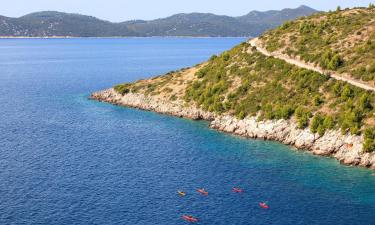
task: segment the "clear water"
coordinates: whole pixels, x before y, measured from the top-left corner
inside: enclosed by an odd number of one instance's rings
[[[375,224],[375,177],[370,170],[345,167],[332,159],[316,157],[277,143],[239,138],[208,129],[206,122],[198,122],[86,100],[91,92],[109,87],[117,83],[144,78],[201,62],[211,55],[232,47],[244,39],[154,39],[80,39],[58,40],[0,40],[0,224],[163,224],[169,225],[187,224],[180,217],[184,214],[191,214],[199,218],[201,224]],[[199,196],[194,189],[205,187],[210,192],[208,197]],[[231,193],[232,187],[241,187],[246,191],[242,194]],[[262,201],[267,201],[271,209],[263,210],[257,204]],[[180,198],[176,193],[177,188],[187,192],[187,196]]]

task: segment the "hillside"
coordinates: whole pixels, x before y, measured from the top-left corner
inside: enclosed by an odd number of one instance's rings
[[[35,37],[62,36],[85,37],[137,36],[147,37],[154,36],[211,36],[215,37],[224,36],[257,36],[268,29],[276,27],[286,21],[302,16],[310,15],[318,11],[306,6],[302,6],[295,9],[286,9],[279,11],[276,10],[263,12],[253,11],[244,16],[238,17],[233,17],[202,13],[178,14],[165,18],[148,21],[138,20],[115,23],[98,19],[94,17],[81,15],[49,11],[43,12],[32,13],[19,18],[12,18],[0,16],[0,36],[20,36]]]
[[[143,80],[130,84],[116,85],[115,90],[121,94],[136,93],[171,101],[182,101],[188,104],[193,104],[202,110],[220,115],[230,115],[241,119],[248,117],[257,116],[259,120],[294,119],[301,129],[308,127],[315,133],[322,135],[328,130],[340,129],[343,134],[347,132],[357,136],[375,124],[373,107],[375,99],[374,93],[362,89],[343,82],[332,79],[322,74],[291,65],[282,60],[266,56],[254,50],[248,43],[244,43],[217,57],[212,57],[208,62],[191,69],[185,69],[149,80]],[[366,148],[369,152],[374,150],[372,137]],[[372,129],[366,131],[373,133]]]
[[[337,10],[333,12],[316,14],[312,16],[286,23],[277,29],[265,33],[260,39],[261,45],[269,51],[287,56],[291,58],[297,59],[321,69],[327,74],[331,74],[352,79],[365,84],[371,87],[375,87],[375,6],[367,8],[357,8],[349,10]]]
[[[47,12],[41,12],[29,14],[19,18],[0,17],[0,36],[18,36],[37,37],[60,36],[91,37],[123,36],[132,36],[137,35],[124,26],[106,21],[100,20],[94,17],[73,14],[45,11]]]
[[[269,29],[277,27],[285,21],[294,19],[303,16],[310,15],[317,12],[317,11],[306,6],[301,6],[295,9],[284,9],[280,11],[275,10],[263,12],[253,11],[246,15],[238,17],[221,16],[212,14],[204,13],[179,14],[166,18],[149,21],[143,21],[127,22],[128,28],[145,36],[257,36]]]
[[[248,43],[242,44],[218,56],[212,56],[209,61],[191,68],[187,68],[150,79],[118,85],[114,89],[116,93],[123,95],[117,100],[107,100],[119,104],[135,96],[144,96],[134,102],[123,104],[193,118],[222,118],[228,116],[239,121],[247,121],[253,117],[258,121],[291,121],[301,133],[301,137],[296,136],[294,142],[282,141],[286,143],[298,142],[304,136],[312,138],[312,145],[305,144],[301,146],[312,148],[314,142],[320,138],[331,140],[333,131],[335,137],[342,137],[341,145],[334,147],[330,145],[316,147],[316,152],[321,152],[323,147],[330,153],[336,148],[349,155],[352,144],[347,138],[361,137],[361,146],[356,153],[360,155],[375,150],[375,119],[374,115],[375,93],[355,86],[349,83],[331,78],[327,75],[293,65],[277,58],[264,55]],[[269,36],[273,34],[281,37],[290,36],[295,32],[291,24],[301,23],[306,24],[312,24],[319,18],[343,15],[346,21],[357,21],[354,28],[347,26],[346,30],[367,30],[368,19],[373,12],[372,8],[366,9],[354,9],[331,13],[323,13],[289,23],[269,32],[262,37],[266,44],[267,49],[273,48],[271,40],[278,40],[278,36]],[[367,68],[374,63],[374,58],[369,58],[374,52],[366,51],[357,57],[366,56],[360,66]],[[351,46],[361,46],[372,41],[370,34],[367,39],[357,38],[351,39]],[[323,29],[321,33],[329,33],[333,30],[341,30],[342,23],[335,22]],[[169,104],[180,105],[171,112],[159,105]],[[314,54],[319,50],[314,48],[305,48],[305,54]],[[282,47],[291,48],[297,42],[286,42]],[[182,113],[185,107],[195,109],[190,114]],[[337,36],[337,43],[341,43],[348,36]],[[343,63],[337,70],[343,70],[347,58],[343,56]],[[159,106],[147,106],[148,102],[158,102]],[[269,137],[265,137],[280,140],[286,137]],[[105,97],[98,97],[99,100],[107,101]],[[362,32],[362,37],[372,32]],[[285,29],[291,29],[291,34],[286,33]],[[271,130],[278,133],[288,128],[284,128],[280,131]],[[344,144],[350,146],[342,150]],[[286,133],[288,137],[294,134]]]

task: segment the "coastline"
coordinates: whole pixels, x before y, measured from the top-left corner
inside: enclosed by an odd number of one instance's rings
[[[94,93],[90,96],[90,99],[122,106],[136,108],[149,111],[197,120],[205,120],[210,121],[210,127],[217,130],[249,138],[257,138],[265,140],[272,140],[280,142],[284,144],[296,147],[298,149],[309,151],[316,155],[333,157],[346,165],[366,167],[375,170],[375,153],[364,153],[362,145],[364,137],[347,134],[343,136],[340,131],[336,130],[327,131],[322,137],[317,134],[313,134],[308,128],[304,129],[298,129],[296,123],[292,120],[274,120],[258,121],[256,117],[250,117],[240,120],[232,116],[226,115],[217,115],[213,113],[204,111],[192,105],[186,105],[182,100],[174,101],[168,101],[155,97],[132,93],[121,95],[112,88]]]

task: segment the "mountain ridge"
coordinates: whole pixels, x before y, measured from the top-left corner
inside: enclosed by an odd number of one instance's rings
[[[0,36],[13,37],[53,37],[57,36],[72,37],[109,37],[113,36],[134,37],[173,36],[214,37],[238,37],[257,36],[267,30],[275,27],[281,24],[287,20],[291,20],[298,17],[310,15],[319,11],[306,6],[301,6],[294,9],[273,10],[262,12],[256,11],[252,11],[243,16],[235,17],[210,13],[181,13],[162,18],[151,20],[132,20],[121,22],[112,22],[94,17],[73,13],[67,13],[55,11],[45,11],[30,13],[17,18],[0,16]]]

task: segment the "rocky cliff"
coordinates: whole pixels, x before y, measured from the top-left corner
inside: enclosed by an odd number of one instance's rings
[[[363,150],[363,137],[349,134],[343,136],[340,131],[334,130],[327,131],[323,136],[312,133],[308,128],[304,129],[298,129],[296,122],[292,119],[288,120],[272,120],[258,121],[256,117],[247,117],[241,120],[237,119],[233,116],[223,115],[220,116],[214,113],[207,112],[185,103],[181,100],[173,101],[168,101],[152,96],[147,96],[143,94],[130,93],[122,95],[112,89],[102,91],[93,93],[90,98],[100,101],[118,105],[142,109],[175,116],[196,119],[201,119],[211,121],[210,127],[221,131],[251,138],[258,138],[268,140],[274,140],[304,150],[310,151],[314,154],[318,155],[334,157],[344,164],[350,165],[367,167],[375,170],[375,153],[365,153]]]

